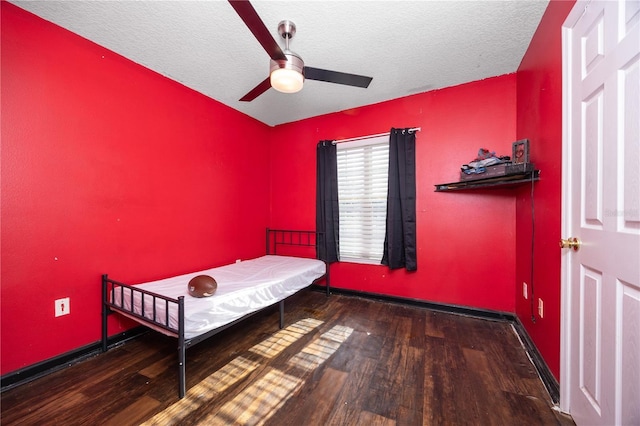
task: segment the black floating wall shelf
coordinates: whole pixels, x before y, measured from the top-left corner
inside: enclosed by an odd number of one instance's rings
[[[468,190],[487,188],[495,188],[509,186],[515,186],[539,180],[540,170],[533,170],[533,171],[510,174],[509,175],[495,176],[479,179],[438,184],[435,185],[435,192],[440,192]]]

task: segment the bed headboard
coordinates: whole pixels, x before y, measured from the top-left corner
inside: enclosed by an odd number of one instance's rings
[[[278,254],[278,246],[290,246],[314,248],[316,259],[318,256],[318,247],[323,243],[324,233],[320,232],[304,230],[288,230],[272,229],[266,228],[266,254]]]

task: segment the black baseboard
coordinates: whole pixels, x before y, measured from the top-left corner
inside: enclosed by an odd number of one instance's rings
[[[437,311],[462,315],[483,319],[502,321],[508,322],[512,324],[523,345],[539,375],[551,398],[555,404],[559,404],[559,384],[530,337],[521,321],[515,314],[497,311],[487,310],[462,306],[430,302],[416,299],[398,297],[332,287],[330,293],[349,296],[360,297],[368,299],[414,306]],[[326,290],[324,286],[315,286],[313,290],[322,291]]]
[[[331,287],[331,293],[335,294],[365,298],[367,299],[420,307],[432,310],[486,319],[498,320],[511,322],[515,320],[515,315],[511,313],[474,308],[458,305],[438,303],[417,299],[407,298],[353,290]],[[315,291],[326,291],[325,286],[311,286]]]
[[[101,342],[99,341],[69,352],[10,373],[0,377],[0,393],[5,391],[68,367],[86,359],[101,353],[102,347]],[[108,346],[113,346],[118,345],[135,338],[149,331],[147,327],[136,327],[132,329],[110,337],[108,338]]]
[[[545,386],[552,400],[555,404],[559,404],[559,398],[560,394],[559,383],[555,377],[551,372],[548,366],[527,332],[524,326],[518,317],[515,317],[513,324],[515,330],[522,342]]]

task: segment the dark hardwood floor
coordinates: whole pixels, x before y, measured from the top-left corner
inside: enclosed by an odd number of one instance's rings
[[[554,410],[552,402],[512,328],[508,323],[478,319],[419,308],[346,296],[333,295],[328,298],[322,293],[306,290],[291,298],[286,304],[286,328],[279,331],[277,310],[266,311],[189,349],[187,353],[187,396],[180,401],[177,397],[176,340],[151,332],[135,340],[65,369],[2,393],[0,422],[4,425],[145,424],[166,424],[367,425],[428,425],[451,424],[492,425],[572,425],[571,419]]]

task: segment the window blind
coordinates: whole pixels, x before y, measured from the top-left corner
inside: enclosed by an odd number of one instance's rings
[[[339,144],[337,149],[338,196],[339,204],[340,260],[362,261],[379,263],[382,259],[385,230],[388,171],[388,135],[363,141],[351,142]]]

